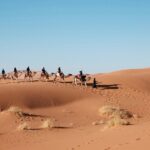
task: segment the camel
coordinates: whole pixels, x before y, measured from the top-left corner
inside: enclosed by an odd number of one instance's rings
[[[85,85],[86,88],[87,86],[87,82],[91,80],[91,77],[88,75],[83,75],[83,77],[79,76],[81,75],[78,75],[74,76],[74,81],[72,82],[76,85],[78,85],[78,83],[79,83],[82,85],[80,86]]]
[[[14,80],[18,80],[18,79],[22,74],[22,72],[16,71],[18,72],[14,72],[12,76],[11,74],[11,79]]]
[[[6,80],[8,76],[6,75],[8,74],[2,74],[0,77],[0,79],[2,79]]]
[[[53,82],[55,83],[57,80],[58,79],[62,80],[64,83],[65,78],[67,78],[73,75],[71,74],[65,75],[62,71],[61,73],[57,72],[58,73],[52,73],[52,76],[54,76],[54,78]]]
[[[30,72],[26,72],[24,78],[24,79],[26,82],[28,77],[28,81],[29,81],[33,82],[33,78],[36,74],[36,72],[28,71]]]
[[[48,81],[50,77],[50,74],[49,76],[48,72],[43,73],[42,71],[40,79],[42,80],[46,79],[46,81]]]
[[[12,79],[12,75],[10,74],[2,74],[0,77],[0,79],[5,79],[3,80],[10,79],[11,80]]]

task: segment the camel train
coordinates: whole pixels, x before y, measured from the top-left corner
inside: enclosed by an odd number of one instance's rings
[[[88,74],[83,74],[82,70],[81,72],[80,70],[79,74],[74,76],[71,74],[65,75],[61,69],[60,66],[58,69],[56,73],[53,73],[49,74],[44,67],[43,67],[40,74],[40,78],[37,80],[42,81],[50,81],[48,80],[52,79],[53,83],[61,82],[65,83],[65,79],[69,77],[73,76],[73,81],[72,83],[75,85],[79,85],[77,84],[83,85],[87,87],[87,81],[88,83],[91,79],[91,76],[87,75]],[[13,73],[8,73],[7,75],[4,69],[2,70],[2,74],[0,76],[0,80],[7,80],[5,79],[14,80],[19,80],[20,77],[22,77],[25,82],[28,81],[33,82],[33,80],[35,76],[37,73],[38,72],[34,72],[30,70],[30,67],[27,67],[26,71],[18,71],[16,67],[15,66]]]

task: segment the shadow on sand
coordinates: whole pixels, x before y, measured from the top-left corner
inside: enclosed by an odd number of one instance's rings
[[[25,117],[36,117],[34,118],[39,117],[44,118],[48,118],[50,116],[43,115],[39,115],[33,114],[22,112],[22,115]]]
[[[100,82],[98,82],[97,85],[97,89],[99,89],[99,88],[103,90],[118,89],[119,89],[119,85],[121,84],[103,84]],[[53,80],[43,81],[38,80],[28,81],[21,80],[14,82],[10,82],[0,83],[1,84],[6,84],[15,83],[19,83],[32,82],[30,83],[35,82],[49,82],[54,83],[54,81]],[[71,81],[59,81],[55,83],[71,84],[73,85],[73,82]],[[93,85],[93,83],[87,83],[88,88],[89,87],[92,87]]]
[[[97,86],[97,90],[99,88],[103,90],[108,90],[115,89],[119,89],[119,85],[121,84],[104,84],[98,83]],[[92,87],[93,84],[91,83],[86,84],[91,87]]]
[[[60,126],[55,126],[51,128],[44,128],[46,129],[42,128],[35,128],[25,129],[23,130],[32,131],[39,131],[49,129],[49,130],[56,129],[71,129],[73,127]]]

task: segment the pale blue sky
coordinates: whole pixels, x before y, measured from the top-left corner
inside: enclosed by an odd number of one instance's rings
[[[105,72],[129,68],[137,68],[150,67],[150,1],[146,0],[0,0],[0,69],[4,68],[8,71],[12,70],[15,65],[19,69],[25,69],[28,65],[35,70],[40,70],[44,65],[49,72],[54,72],[60,65],[66,73],[71,72],[76,73],[81,69],[88,73]]]

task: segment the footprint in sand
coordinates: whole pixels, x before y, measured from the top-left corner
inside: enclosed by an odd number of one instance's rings
[[[110,150],[111,148],[112,147],[108,147],[103,150]]]
[[[137,138],[134,140],[139,141],[141,140],[141,138]]]

